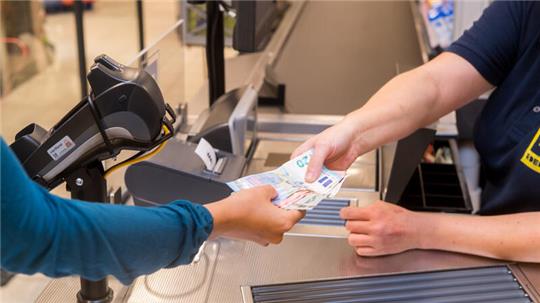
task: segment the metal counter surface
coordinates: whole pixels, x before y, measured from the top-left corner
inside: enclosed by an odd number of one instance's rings
[[[520,263],[518,266],[523,272],[526,276],[526,278],[535,289],[536,293],[538,297],[537,299],[540,300],[540,263]]]
[[[358,257],[344,238],[318,238],[288,235],[281,244],[264,247],[248,242],[224,239],[209,242],[199,262],[170,269],[163,269],[151,275],[140,277],[129,287],[123,287],[114,279],[110,279],[115,295],[113,302],[153,302],[157,303],[204,302],[242,302],[241,286],[245,286],[347,277],[369,276],[387,274],[488,266],[509,263],[503,261],[441,251],[414,250],[394,255],[379,257]],[[79,280],[76,276],[53,280],[44,293],[38,298],[37,302],[72,302],[79,287]],[[520,263],[510,265],[526,290],[536,302],[540,302],[540,264]]]
[[[437,251],[428,251],[414,250],[395,255],[372,258],[358,257],[344,238],[318,238],[288,235],[281,244],[264,247],[248,242],[223,239],[209,243],[205,251],[205,255],[199,263],[167,270],[162,270],[152,275],[138,279],[127,302],[242,302],[241,286],[293,282],[306,280],[412,272],[485,266],[505,263],[500,261],[473,256]],[[540,265],[528,264],[520,264],[519,268],[526,274],[530,286],[534,286],[537,292],[531,296],[538,296],[538,288],[540,284]],[[535,291],[529,288],[529,293]]]

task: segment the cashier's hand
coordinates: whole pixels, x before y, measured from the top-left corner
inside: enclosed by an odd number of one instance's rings
[[[308,182],[313,182],[319,177],[321,170],[324,164],[330,169],[339,170],[346,170],[354,162],[361,152],[367,152],[361,150],[357,139],[355,126],[353,122],[346,119],[309,139],[296,149],[291,156],[291,159],[311,149],[315,150],[309,163],[305,179]]]
[[[343,208],[340,214],[342,218],[346,220],[346,228],[350,233],[348,239],[348,243],[355,248],[357,254],[363,256],[376,256],[394,254],[419,247],[419,241],[416,236],[418,229],[415,218],[415,213],[396,205],[382,201],[378,201],[366,207],[351,207]]]
[[[212,238],[223,236],[248,240],[252,241],[265,246],[270,243],[277,244],[281,242],[283,238],[283,234],[289,230],[304,216],[304,212],[293,210],[286,210],[276,207],[271,201],[277,194],[275,190],[272,186],[267,185],[244,190],[235,193],[223,200],[205,205],[212,215],[214,219],[214,228],[211,235]]]

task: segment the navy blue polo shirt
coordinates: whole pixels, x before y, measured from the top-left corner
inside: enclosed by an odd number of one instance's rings
[[[462,57],[472,64],[487,81],[496,86],[476,124],[475,131],[475,145],[481,157],[487,183],[483,191],[480,213],[488,215],[532,211],[540,211],[540,2],[496,1],[487,8],[480,19],[454,43],[447,50]]]

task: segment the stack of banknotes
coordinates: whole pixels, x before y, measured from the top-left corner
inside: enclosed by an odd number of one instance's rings
[[[345,179],[346,174],[342,171],[336,171],[323,167],[322,171],[318,179],[312,183],[305,182],[305,176],[310,158],[312,154],[312,149],[288,161],[278,168],[268,172],[246,176],[226,184],[235,191],[263,185],[272,185],[277,191],[277,196],[273,201],[274,204],[284,209],[307,210],[314,208],[321,200],[333,197],[338,193]]]

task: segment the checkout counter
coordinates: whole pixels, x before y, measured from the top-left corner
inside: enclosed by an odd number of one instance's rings
[[[227,239],[207,241],[192,264],[159,271],[151,275],[140,277],[130,286],[124,286],[110,278],[110,286],[114,292],[113,302],[400,302],[540,302],[540,264],[515,263],[447,252],[414,250],[395,255],[372,258],[358,257],[346,241],[347,233],[339,216],[340,208],[350,205],[362,207],[380,199],[398,203],[419,166],[425,148],[434,138],[435,130],[423,129],[405,139],[361,156],[348,171],[349,177],[336,198],[324,201],[288,233],[281,244],[265,247],[250,242]],[[162,152],[149,160],[130,166],[125,173],[125,185],[134,204],[147,206],[160,204],[179,198],[189,199],[196,203],[206,203],[227,196],[231,192],[224,183],[245,175],[271,170],[288,160],[290,153],[306,139],[339,121],[343,116],[283,112],[258,106],[258,96],[276,81],[289,64],[303,64],[286,60],[299,60],[294,51],[296,31],[303,28],[309,15],[317,11],[317,3],[292,1],[266,48],[258,53],[242,55],[227,61],[227,93],[209,108],[200,110],[190,104],[205,104],[208,90],[203,87],[186,106],[178,107],[176,133]],[[144,51],[133,64],[142,66],[156,77],[166,100],[178,87],[174,80],[181,78],[168,60],[174,60],[170,49],[178,46],[177,30],[182,26],[181,20],[155,44]],[[69,277],[52,281],[36,302],[73,302],[79,286],[78,279]],[[225,159],[222,167],[212,171],[204,170],[204,164],[193,153],[196,143],[203,137],[218,149],[218,157]],[[457,187],[467,204],[467,194],[456,158]]]

